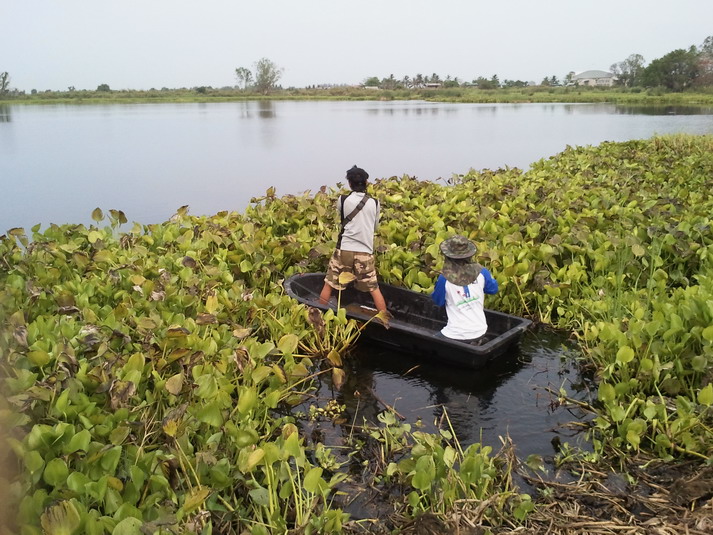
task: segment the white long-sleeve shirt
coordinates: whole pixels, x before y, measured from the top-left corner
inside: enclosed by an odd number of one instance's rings
[[[497,282],[486,268],[482,268],[476,280],[466,286],[459,286],[448,281],[443,275],[439,275],[432,294],[433,301],[440,306],[445,306],[448,319],[447,325],[441,330],[442,334],[449,338],[460,340],[468,340],[477,338],[485,334],[487,330],[487,323],[484,310],[484,294],[495,294],[498,290]]]

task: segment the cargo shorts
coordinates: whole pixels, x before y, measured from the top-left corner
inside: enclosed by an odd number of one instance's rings
[[[375,265],[375,258],[373,254],[369,253],[346,251],[336,249],[330,259],[325,279],[326,283],[336,290],[345,290],[346,286],[339,283],[339,275],[344,272],[349,272],[354,274],[356,278],[354,282],[357,290],[366,292],[378,289],[377,275]]]

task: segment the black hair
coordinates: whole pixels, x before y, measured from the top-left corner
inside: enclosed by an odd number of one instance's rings
[[[368,179],[369,175],[365,170],[358,167],[355,165],[346,172],[346,177],[352,190],[358,192],[366,192],[366,183]]]

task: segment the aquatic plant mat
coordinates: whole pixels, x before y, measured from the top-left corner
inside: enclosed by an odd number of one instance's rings
[[[95,225],[53,225],[46,229],[12,229],[0,237],[0,395],[0,511],[7,516],[1,535],[204,534],[254,535],[400,531],[404,533],[711,533],[713,422],[713,137],[669,136],[589,147],[570,147],[524,172],[518,169],[472,171],[439,183],[406,176],[376,180],[369,191],[382,202],[382,218],[375,241],[379,280],[429,294],[441,267],[440,242],[458,232],[477,243],[480,263],[488,267],[501,285],[487,306],[561,329],[575,337],[597,384],[589,402],[573,403],[569,384],[558,385],[552,401],[591,411],[591,419],[578,422],[592,449],[582,452],[563,441],[544,472],[543,459],[515,459],[511,449],[461,443],[446,418],[433,434],[403,420],[386,399],[374,422],[350,421],[337,399],[348,378],[344,363],[365,326],[347,318],[345,308],[319,313],[286,296],[281,281],[295,273],[325,271],[338,229],[335,201],[342,187],[279,197],[272,187],[243,212],[193,218],[184,206],[165,224],[122,227],[128,220],[121,210],[94,210]],[[311,425],[314,420],[336,426],[342,441],[329,444]],[[364,515],[344,511],[360,491]],[[330,384],[331,399],[315,398],[320,382]]]
[[[350,534],[367,533],[431,535],[446,533],[474,535],[497,534],[607,535],[620,533],[634,535],[675,535],[680,534],[703,535],[713,533],[713,467],[702,468],[695,463],[678,463],[670,465],[649,458],[637,457],[621,473],[612,469],[605,471],[601,463],[594,465],[581,462],[560,468],[557,472],[569,479],[576,475],[576,480],[558,481],[558,474],[546,476],[536,475],[522,465],[517,471],[519,476],[537,491],[536,507],[527,517],[526,522],[512,522],[511,518],[501,517],[495,526],[486,514],[500,498],[496,496],[486,500],[459,500],[448,514],[438,515],[426,513],[414,518],[404,514],[345,524],[345,532]]]

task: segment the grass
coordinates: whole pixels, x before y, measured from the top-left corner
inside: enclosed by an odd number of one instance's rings
[[[53,103],[71,104],[165,102],[217,102],[255,100],[424,100],[440,102],[489,103],[608,103],[653,106],[659,105],[696,106],[713,106],[713,88],[704,88],[697,92],[673,93],[660,88],[647,89],[567,87],[549,87],[537,86],[522,88],[483,90],[472,88],[371,90],[361,88],[342,86],[326,89],[288,89],[275,91],[268,95],[228,88],[218,89],[211,88],[92,91],[85,90],[73,91],[46,91],[28,95],[8,96],[0,100],[0,104],[34,104]]]

